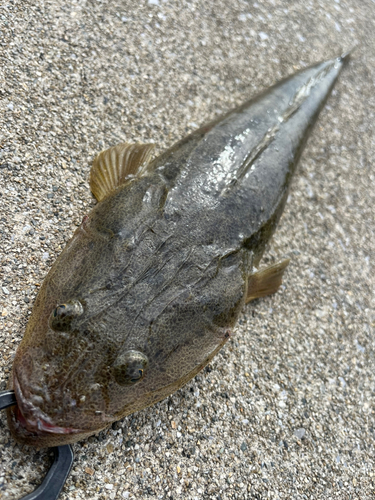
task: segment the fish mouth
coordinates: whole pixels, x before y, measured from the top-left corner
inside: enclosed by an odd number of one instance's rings
[[[53,434],[56,435],[68,435],[88,432],[81,429],[77,429],[69,427],[63,427],[55,425],[49,417],[43,413],[41,409],[37,407],[29,400],[25,397],[19,383],[15,370],[13,373],[13,387],[17,401],[17,405],[13,413],[16,427],[21,427],[24,433],[25,432],[40,436]]]

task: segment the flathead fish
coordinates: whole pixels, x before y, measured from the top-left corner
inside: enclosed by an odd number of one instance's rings
[[[277,291],[287,260],[261,271],[254,271],[283,211],[293,173],[308,135],[347,57],[343,56],[310,67],[288,78],[219,119],[197,130],[151,162],[153,145],[121,144],[100,153],[92,165],[90,187],[98,203],[82,223],[52,267],[39,292],[23,339],[16,353],[10,383],[19,404],[8,412],[9,425],[15,440],[40,447],[72,443],[93,434],[126,415],[153,404],[174,392],[199,372],[227,342],[242,308],[249,300]]]

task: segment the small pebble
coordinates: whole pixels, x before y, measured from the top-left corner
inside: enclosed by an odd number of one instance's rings
[[[303,439],[305,436],[306,432],[304,428],[299,428],[294,431],[294,435],[299,439]]]

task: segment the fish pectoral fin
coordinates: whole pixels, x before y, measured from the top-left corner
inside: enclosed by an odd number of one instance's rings
[[[251,275],[248,280],[248,292],[246,302],[247,303],[252,300],[275,293],[279,288],[282,283],[282,277],[284,272],[290,261],[290,259],[286,259],[278,263],[256,272]]]
[[[133,178],[140,177],[146,173],[152,152],[155,146],[154,144],[138,144],[121,143],[98,154],[93,163],[90,174],[90,187],[93,194],[99,202],[120,186]]]

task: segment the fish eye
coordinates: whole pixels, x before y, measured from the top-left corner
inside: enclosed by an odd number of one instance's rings
[[[130,350],[118,356],[113,365],[113,374],[116,381],[119,385],[129,385],[137,383],[144,378],[148,364],[148,359],[143,353],[134,350]]]
[[[77,317],[83,314],[83,307],[81,303],[77,300],[73,299],[73,300],[66,302],[68,303],[58,305],[51,313],[49,322],[52,329],[56,331],[68,331],[72,320]]]

